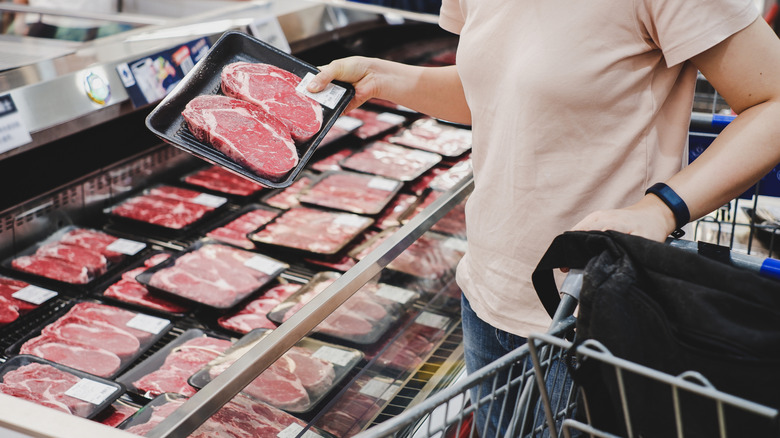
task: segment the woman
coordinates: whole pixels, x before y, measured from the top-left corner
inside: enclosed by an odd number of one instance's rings
[[[468,250],[458,268],[457,279],[463,291],[463,327],[468,371],[476,370],[524,343],[528,333],[545,331],[550,321],[529,281],[534,267],[555,236],[566,230],[615,230],[661,241],[685,222],[707,214],[748,189],[780,160],[780,42],[749,0],[644,0],[622,1],[443,0],[439,25],[460,35],[456,66],[439,68],[414,67],[370,58],[346,58],[323,67],[308,89],[316,92],[334,78],[355,84],[356,96],[348,110],[375,96],[442,119],[472,125],[475,188],[466,206]],[[686,141],[697,68],[739,115],[692,165],[683,168]],[[644,193],[658,182],[667,184],[659,193]],[[478,418],[479,427],[485,424],[484,412]]]

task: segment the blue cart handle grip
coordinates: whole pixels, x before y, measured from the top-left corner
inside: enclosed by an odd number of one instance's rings
[[[761,275],[778,280],[780,280],[780,260],[768,258],[763,261],[759,271]]]

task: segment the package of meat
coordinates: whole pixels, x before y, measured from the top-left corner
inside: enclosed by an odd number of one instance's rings
[[[308,188],[301,193],[298,198],[300,202],[304,204],[339,210],[357,214],[372,215],[380,214],[402,187],[401,181],[373,175],[342,171],[331,171],[323,174]]]
[[[389,138],[390,142],[439,154],[448,157],[457,157],[470,150],[472,145],[472,134],[470,129],[442,122],[432,118],[424,118],[414,122],[408,127],[401,130]]]
[[[298,207],[288,210],[260,229],[248,235],[249,239],[259,245],[288,249],[308,255],[315,255],[331,256],[337,254],[373,224],[374,220],[368,217],[347,213],[323,210],[305,207]]]
[[[238,334],[245,334],[255,329],[267,329],[271,330],[277,327],[277,324],[267,318],[267,314],[275,307],[285,300],[295,292],[301,288],[302,284],[296,283],[277,283],[272,286],[264,289],[261,295],[248,303],[239,310],[219,317],[217,321],[218,325],[222,328]]]
[[[286,188],[272,191],[262,198],[262,202],[272,207],[284,210],[300,206],[298,199],[298,195],[305,189],[309,187],[311,183],[315,180],[315,176],[308,172],[303,172],[293,184]]]
[[[375,175],[402,181],[412,181],[440,162],[442,157],[437,154],[416,149],[412,149],[383,141],[373,141],[360,150],[339,162],[342,168]]]
[[[141,409],[142,405],[140,405],[130,398],[128,394],[124,394],[110,405],[104,409],[101,413],[93,418],[93,420],[105,425],[112,427],[118,427],[121,423],[129,418]]]
[[[349,385],[347,390],[342,393],[334,403],[329,405],[326,412],[316,421],[315,425],[336,436],[346,438],[353,436],[362,431],[400,390],[403,383],[389,377],[369,373],[365,373],[356,377]]]
[[[412,304],[420,296],[415,292],[385,284],[370,282],[361,288],[314,329],[313,334],[328,340],[346,341],[354,345],[368,345],[376,343],[398,321],[403,309]],[[306,285],[268,313],[268,319],[280,324],[287,320],[305,305],[339,278],[342,274],[335,272],[319,272]]]
[[[0,276],[0,328],[16,321],[22,316],[36,309],[41,305],[58,296],[58,292],[48,289],[39,287],[20,280],[16,280],[8,277]]]
[[[334,171],[343,170],[340,165],[341,160],[351,155],[354,151],[351,147],[343,147],[328,155],[313,162],[310,167],[315,170],[322,173],[330,171]]]
[[[303,338],[241,391],[245,395],[291,413],[305,413],[315,407],[356,366],[363,357],[362,353],[357,350],[308,338]],[[260,341],[270,331],[266,329],[255,329],[244,336],[230,348],[190,378],[190,384],[198,388],[202,388],[219,375]]]
[[[336,121],[321,142],[317,149],[322,148],[340,140],[354,132],[363,125],[363,121],[353,117],[342,115]]]
[[[121,396],[124,390],[119,384],[81,371],[30,355],[18,355],[10,358],[0,366],[0,392],[12,396],[54,409],[84,418],[91,418],[98,414]]]
[[[307,423],[281,410],[239,394],[226,404],[191,434],[188,438],[225,438],[248,437],[289,437],[304,436],[308,438],[333,438],[331,434],[315,428],[307,428]],[[136,435],[143,436],[178,409],[188,398],[176,394],[165,394],[156,397],[134,415],[118,427]]]
[[[389,131],[400,127],[408,121],[405,116],[391,112],[379,112],[364,108],[359,108],[349,111],[346,115],[364,122],[353,134],[363,140],[376,137]]]
[[[167,318],[180,318],[190,311],[191,307],[158,296],[150,292],[147,287],[136,280],[137,276],[146,270],[168,259],[172,254],[168,252],[158,251],[149,254],[149,256],[131,265],[123,272],[109,279],[101,286],[96,288],[102,300],[111,304],[115,304],[145,312],[159,314]]]
[[[225,336],[209,333],[193,328],[185,331],[172,341],[114,380],[125,386],[129,391],[150,399],[164,393],[175,393],[187,396],[192,395],[198,390],[187,382],[190,377],[232,345],[233,341]]]
[[[117,226],[123,229],[147,235],[165,237],[178,237],[194,233],[198,227],[222,212],[228,207],[227,198],[199,191],[168,185],[157,185],[104,210],[110,221]]]
[[[408,326],[388,343],[386,348],[374,358],[374,363],[383,367],[391,368],[401,373],[410,373],[414,371],[425,362],[458,322],[457,317],[452,317],[428,310],[420,312]]]
[[[459,237],[465,240],[466,236],[465,207],[465,201],[464,201],[451,208],[444,216],[431,226],[430,230],[436,232]],[[443,192],[431,190],[422,196],[422,201],[417,204],[413,211],[409,212],[405,219],[409,220],[421,212],[435,201]]]
[[[257,204],[249,204],[216,223],[214,228],[206,233],[206,236],[217,241],[246,249],[255,249],[254,243],[247,238],[247,234],[256,230],[270,221],[281,213],[280,210]]]
[[[433,178],[433,179],[430,183],[430,189],[437,191],[447,191],[453,187],[462,180],[470,176],[473,171],[471,158],[470,158],[457,162],[449,169]]]
[[[210,166],[193,172],[186,175],[181,178],[182,182],[221,196],[227,196],[241,199],[245,199],[264,190],[264,187],[253,181],[245,178],[216,165]]]
[[[169,320],[93,301],[78,301],[63,309],[49,320],[7,349],[6,354],[30,354],[104,378],[111,378],[117,375],[139,357],[171,329],[172,325]]]
[[[418,200],[418,197],[414,195],[403,193],[399,193],[388,205],[382,213],[377,216],[374,226],[381,230],[402,225],[407,219],[408,215],[416,204]]]
[[[151,131],[167,142],[209,162],[223,167],[270,188],[287,187],[294,182],[354,94],[354,87],[344,83],[331,84],[325,91],[313,95],[305,91],[305,85],[318,71],[315,67],[244,33],[230,31],[224,33],[198,65],[184,77],[179,86],[169,94],[147,117],[146,124]],[[192,103],[214,100],[220,92],[227,98],[243,102],[251,106],[201,106]]]
[[[4,261],[2,266],[20,278],[31,280],[65,290],[77,290],[82,291],[93,285],[100,279],[130,262],[147,247],[146,243],[117,237],[102,231],[70,225],[62,228],[47,237]]]
[[[287,264],[266,256],[228,245],[201,240],[168,260],[148,269],[135,277],[138,282],[148,287],[151,292],[160,296],[192,305],[224,310],[234,307],[249,297],[288,268]]]

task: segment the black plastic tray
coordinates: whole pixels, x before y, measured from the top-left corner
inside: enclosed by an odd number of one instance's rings
[[[336,83],[346,90],[336,106],[332,109],[323,105],[323,119],[322,128],[312,139],[296,145],[299,153],[299,164],[280,180],[274,181],[261,177],[249,169],[236,163],[225,155],[208,145],[199,142],[188,130],[181,114],[189,101],[200,95],[217,94],[220,87],[221,73],[224,66],[238,61],[271,64],[302,77],[309,73],[318,73],[317,68],[244,33],[232,31],[223,34],[209,52],[181,82],[147,117],[146,124],[151,131],[165,141],[208,162],[222,166],[231,171],[271,188],[288,187],[304,168],[317,147],[354,95],[354,87],[345,83]]]
[[[253,203],[245,206],[234,212],[230,213],[215,223],[213,227],[205,233],[207,238],[244,249],[254,250],[255,247],[254,243],[244,236],[246,246],[240,245],[234,242],[224,240],[218,236],[210,234],[218,229],[226,227],[229,224],[243,216],[254,211],[262,210],[274,215],[269,221],[269,222],[282,213],[282,210],[265,205]],[[265,224],[262,224],[254,229],[256,229]]]
[[[120,397],[125,391],[124,387],[120,384],[68,367],[54,363],[50,361],[29,355],[19,355],[11,358],[0,366],[0,380],[3,380],[6,374],[29,364],[36,363],[50,366],[79,378],[81,384],[86,379],[96,384],[101,384],[100,389],[105,390],[96,394],[96,401],[100,399],[98,404],[90,401],[84,401],[94,406],[88,413],[81,415],[85,418],[92,418]]]
[[[321,174],[308,188],[301,192],[298,198],[301,204],[337,211],[343,211],[356,214],[373,216],[382,212],[404,185],[401,181],[384,176],[380,176],[357,172],[341,170],[343,171],[331,171]],[[350,193],[345,192],[337,193],[330,191],[316,195],[311,194],[321,185],[331,178],[336,178],[340,176],[357,181],[362,179],[363,187],[359,183],[355,184],[356,189]],[[363,194],[369,194],[371,189],[375,193],[380,193],[385,197],[370,205]],[[361,206],[356,203],[350,205],[350,201],[354,202],[356,198],[364,200]]]

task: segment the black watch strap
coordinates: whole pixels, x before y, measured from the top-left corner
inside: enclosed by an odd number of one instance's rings
[[[676,222],[676,228],[672,233],[672,237],[679,238],[684,235],[684,231],[682,231],[682,227],[690,221],[690,213],[686,204],[673,189],[664,183],[657,183],[646,190],[646,194],[651,193],[656,196],[669,207],[673,214]]]

